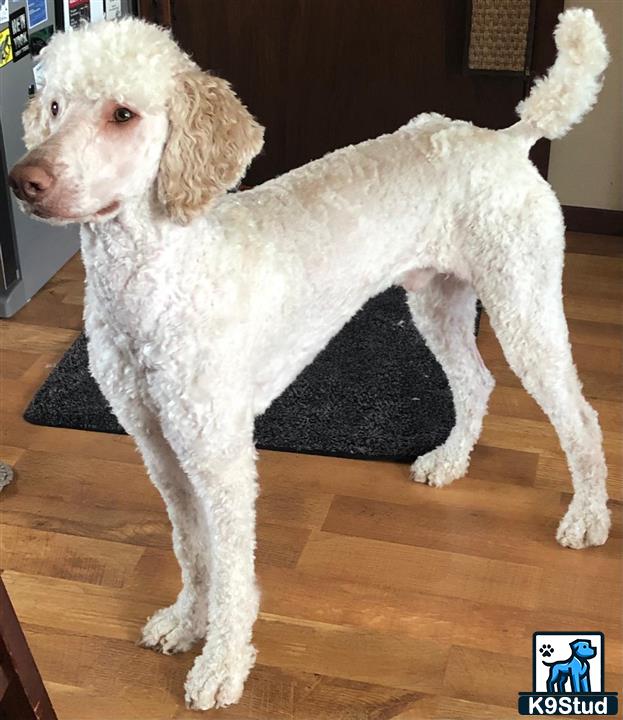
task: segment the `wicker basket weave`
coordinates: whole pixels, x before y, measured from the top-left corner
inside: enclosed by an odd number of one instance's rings
[[[468,57],[468,66],[470,70],[511,72],[524,73],[526,69],[526,59],[530,34],[531,0],[471,0],[471,22]]]

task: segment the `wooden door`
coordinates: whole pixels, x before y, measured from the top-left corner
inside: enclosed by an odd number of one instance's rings
[[[514,108],[530,84],[530,75],[476,74],[466,72],[464,60],[471,8],[470,0],[160,0],[160,20],[171,23],[176,38],[201,66],[229,80],[241,98],[266,129],[265,152],[253,162],[246,182],[257,184],[337,148],[392,131],[420,112],[437,112],[495,129],[515,122]],[[543,72],[555,57],[551,34],[563,0],[533,0],[534,34],[529,63],[532,75]],[[534,156],[542,172],[547,168],[548,147],[543,143]],[[150,12],[154,19],[153,1]]]

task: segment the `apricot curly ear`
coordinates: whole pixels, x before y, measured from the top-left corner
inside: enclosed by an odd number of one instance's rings
[[[166,213],[172,220],[185,224],[218,197],[239,182],[251,161],[262,149],[264,128],[258,124],[225,81],[196,69],[181,74],[169,107],[169,136],[161,158],[157,184],[157,196]]]

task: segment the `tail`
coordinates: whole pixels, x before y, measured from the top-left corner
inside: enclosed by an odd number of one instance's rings
[[[600,77],[610,59],[602,29],[595,19],[591,10],[574,7],[562,13],[554,33],[558,56],[546,77],[537,79],[528,97],[519,103],[516,109],[521,121],[512,127],[512,134],[524,136],[532,144],[542,137],[553,139],[561,137],[594,106],[602,83]]]

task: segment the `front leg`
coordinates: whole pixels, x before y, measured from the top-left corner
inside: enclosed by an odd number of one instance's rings
[[[152,407],[143,376],[126,348],[120,347],[105,326],[90,323],[89,358],[90,370],[120,423],[133,438],[142,457],[151,480],[162,496],[172,527],[173,548],[181,570],[182,588],[175,602],[170,606],[157,611],[148,621],[142,631],[141,644],[167,654],[187,650],[197,641],[205,637],[207,622],[207,592],[209,567],[205,521],[193,486],[183,471],[172,449],[163,434],[157,415]]]
[[[581,678],[578,672],[572,669],[570,676],[571,684],[573,693],[580,693],[582,688],[581,685]]]
[[[252,629],[259,610],[259,596],[254,573],[255,533],[255,502],[257,491],[254,452],[251,445],[239,454],[237,459],[224,463],[216,462],[213,470],[199,479],[204,486],[201,493],[208,522],[211,552],[211,583],[208,595],[208,612],[209,624],[205,645],[188,676],[185,687],[187,705],[197,709],[206,709],[216,706],[221,707],[239,701],[244,683],[255,660],[255,650],[251,644]]]
[[[257,490],[252,414],[234,403],[194,402],[191,412],[187,407],[171,414],[171,418],[178,418],[177,425],[171,424],[168,435],[184,469],[194,486],[207,522],[210,553],[210,585],[208,593],[208,628],[205,644],[186,680],[186,702],[191,708],[203,710],[232,704],[240,699],[244,683],[255,660],[255,650],[251,643],[252,629],[259,610],[259,596],[254,573],[255,533],[255,505]],[[202,408],[210,408],[210,417],[202,417]],[[190,416],[195,420],[191,423],[183,421]]]

